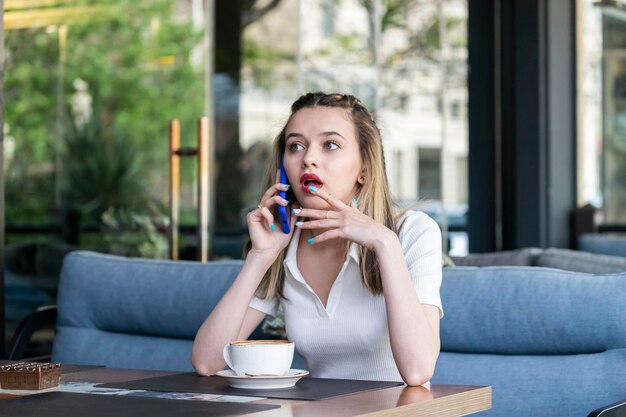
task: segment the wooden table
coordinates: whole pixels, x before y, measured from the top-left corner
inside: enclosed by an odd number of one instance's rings
[[[248,415],[252,416],[281,417],[380,417],[423,416],[456,417],[491,409],[491,387],[450,385],[432,385],[429,389],[422,387],[409,387],[403,386],[376,390],[315,401],[266,399],[254,402],[281,405],[282,408]],[[96,368],[85,371],[63,374],[62,379],[66,381],[89,382],[119,382],[168,375],[173,372],[166,372],[103,368]]]

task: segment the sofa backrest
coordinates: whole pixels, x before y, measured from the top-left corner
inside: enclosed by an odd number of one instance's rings
[[[626,272],[626,257],[605,255],[586,252],[585,251],[553,248],[549,248],[538,254],[534,259],[533,266],[539,266],[593,274],[605,274]]]
[[[592,409],[626,398],[626,274],[593,275],[538,267],[457,267],[445,268],[441,291],[445,315],[441,323],[441,352],[433,379],[434,383],[489,385],[493,386],[493,408],[484,414],[494,416],[586,416]]]
[[[578,248],[579,250],[593,253],[626,257],[626,234],[622,233],[620,234],[598,233],[585,233],[580,236],[578,240]]]
[[[602,274],[626,272],[626,257],[605,255],[576,250],[553,248],[544,249],[531,247],[507,251],[471,254],[460,257],[450,257],[456,266],[474,266],[478,267],[497,266],[537,266],[596,274]]]
[[[479,267],[486,266],[532,266],[535,257],[542,252],[542,249],[530,247],[520,249],[495,252],[470,254],[466,256],[453,256],[451,258],[456,266],[475,266]]]
[[[78,250],[66,256],[62,270],[57,301],[58,309],[57,332],[53,346],[52,361],[79,364],[99,364],[114,367],[172,370],[192,370],[190,359],[192,343],[196,331],[230,285],[241,268],[242,261],[218,261],[205,264],[186,261],[160,261],[121,257]]]

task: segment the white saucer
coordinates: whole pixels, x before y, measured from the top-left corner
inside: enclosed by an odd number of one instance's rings
[[[271,389],[288,388],[294,386],[299,379],[309,374],[307,370],[291,369],[285,375],[277,376],[243,376],[237,375],[233,370],[223,370],[216,373],[217,376],[225,378],[231,387],[245,389]]]

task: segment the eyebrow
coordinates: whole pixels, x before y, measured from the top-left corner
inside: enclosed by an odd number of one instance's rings
[[[344,139],[345,141],[345,137],[339,133],[335,131],[324,131],[326,132],[322,132],[321,136],[338,136]],[[300,138],[304,137],[304,135],[300,133],[293,132],[288,134],[287,133],[286,139],[288,139],[292,137],[296,137]]]
[[[323,136],[335,136],[335,135],[340,137],[344,139],[345,139],[345,137],[339,133],[335,131],[327,131],[322,133]]]

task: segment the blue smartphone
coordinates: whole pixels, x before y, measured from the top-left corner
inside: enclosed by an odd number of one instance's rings
[[[290,234],[291,209],[290,211],[290,205],[286,207],[284,206],[278,206],[278,210],[282,229],[285,234]],[[280,164],[280,182],[283,184],[289,184],[289,182],[283,164],[283,159],[281,155]],[[284,199],[288,200],[291,203],[295,197],[290,187],[290,189],[286,191],[279,191],[279,196]]]

